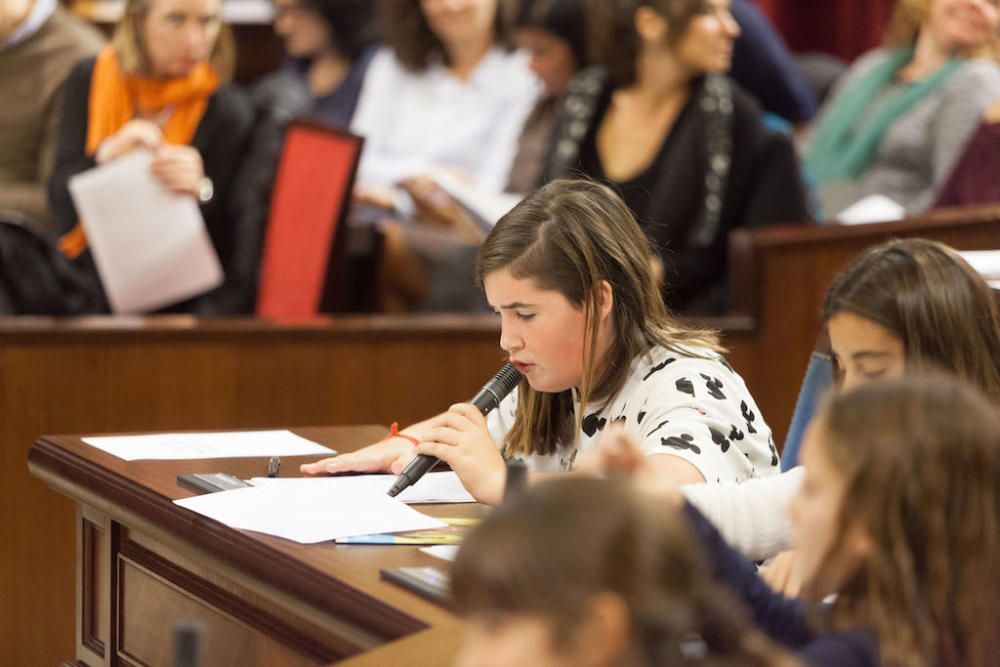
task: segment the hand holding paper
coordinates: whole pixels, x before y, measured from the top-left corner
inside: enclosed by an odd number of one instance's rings
[[[208,291],[223,282],[223,272],[195,199],[189,194],[178,194],[167,189],[152,173],[153,153],[147,150],[139,150],[127,156],[70,178],[69,188],[78,211],[108,300],[114,313],[136,314],[152,311]]]

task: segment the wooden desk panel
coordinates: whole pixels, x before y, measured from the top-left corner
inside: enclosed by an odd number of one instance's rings
[[[32,473],[79,504],[77,579],[77,662],[87,665],[168,664],[172,645],[173,624],[194,619],[204,627],[203,664],[318,665],[358,654],[430,627],[455,625],[453,614],[377,577],[379,568],[442,563],[413,547],[301,545],[276,538],[229,528],[173,504],[172,500],[193,495],[176,484],[176,474],[227,469],[243,477],[260,473],[266,459],[225,459],[194,461],[123,461],[85,445],[77,437],[46,437],[38,441],[28,456]],[[384,426],[296,429],[303,436],[348,452],[384,434]],[[481,508],[474,505],[435,505],[420,510],[439,516],[478,516]],[[286,469],[293,473],[299,463],[316,457],[290,457]]]

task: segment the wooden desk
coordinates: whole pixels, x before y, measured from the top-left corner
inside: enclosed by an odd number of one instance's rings
[[[175,482],[179,473],[226,470],[245,477],[262,472],[265,459],[225,459],[194,461],[123,461],[84,444],[77,436],[42,437],[29,451],[30,472],[77,504],[76,589],[76,665],[169,664],[174,623],[193,619],[203,626],[202,665],[318,665],[361,653],[429,628],[441,626],[448,637],[454,633],[455,618],[450,612],[379,578],[380,567],[444,564],[412,547],[303,545],[255,533],[235,530],[172,504],[173,500],[193,495]],[[294,429],[302,436],[350,452],[383,435],[385,426]],[[415,638],[424,654],[438,664],[447,663],[455,641],[427,641],[424,635]],[[433,505],[419,508],[436,516],[479,516],[481,509],[478,505]],[[317,457],[288,458],[283,471],[297,475],[297,464]]]
[[[14,665],[51,665],[73,653],[75,515],[72,503],[29,475],[25,462],[29,445],[42,433],[83,433],[275,427],[284,424],[408,423],[428,416],[454,402],[468,399],[502,363],[498,322],[494,317],[378,317],[344,317],[297,324],[277,324],[258,320],[201,322],[188,318],[91,318],[73,321],[44,318],[0,319],[0,564],[0,653]],[[702,323],[724,327],[733,365],[742,372],[754,358],[746,342],[752,327],[745,318]],[[747,377],[752,390],[759,384]]]
[[[79,321],[30,318],[0,321],[0,591],[0,663],[14,665],[54,665],[74,653],[74,614],[75,511],[72,502],[53,492],[27,471],[26,460],[29,447],[42,433],[82,433],[276,427],[284,424],[337,425],[415,421],[472,395],[501,364],[496,319],[452,317],[420,318],[366,317],[283,324],[255,321],[198,322],[188,318],[93,318]]]

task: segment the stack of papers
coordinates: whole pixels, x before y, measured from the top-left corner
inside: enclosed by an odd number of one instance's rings
[[[457,503],[471,503],[476,502],[472,495],[465,489],[458,477],[453,471],[425,474],[417,483],[409,487],[397,496],[398,500],[410,504]],[[248,481],[255,486],[309,486],[339,488],[360,493],[376,492],[385,496],[397,478],[393,475],[377,474],[341,477],[283,478],[254,478]]]
[[[82,441],[126,461],[143,460],[173,460],[219,458],[310,455],[333,456],[335,451],[285,430],[191,433],[171,433],[130,436],[84,437]]]
[[[178,505],[234,528],[261,532],[305,544],[311,544],[350,536],[445,528],[447,523],[420,513],[386,494],[372,489],[367,490],[346,485],[312,484],[270,484],[265,486],[241,488],[174,501]]]

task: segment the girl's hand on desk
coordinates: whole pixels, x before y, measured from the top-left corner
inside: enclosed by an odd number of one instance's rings
[[[306,475],[321,475],[340,472],[391,472],[397,475],[415,455],[415,446],[405,438],[395,437],[363,448],[353,452],[321,460],[315,463],[300,465],[300,472]]]
[[[416,453],[434,456],[451,466],[469,492],[481,502],[493,505],[499,504],[502,500],[506,475],[506,468],[502,457],[487,428],[486,419],[475,406],[468,404],[452,405],[449,411],[431,420],[429,434],[416,449]]]

